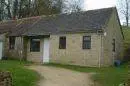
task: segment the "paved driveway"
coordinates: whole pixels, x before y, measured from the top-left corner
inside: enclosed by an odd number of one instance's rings
[[[93,86],[92,83],[92,81],[90,79],[90,74],[78,72],[62,68],[51,67],[45,66],[31,66],[28,68],[36,71],[44,78],[41,78],[41,79],[38,84],[38,86]]]

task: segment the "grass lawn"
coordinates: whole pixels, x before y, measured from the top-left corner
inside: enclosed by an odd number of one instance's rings
[[[0,70],[10,71],[12,74],[13,82],[13,86],[35,86],[38,79],[39,79],[39,75],[35,72],[31,70],[25,68],[24,66],[30,63],[25,62],[15,61],[8,60],[10,61],[0,61]]]
[[[119,86],[119,84],[126,82],[128,74],[128,67],[127,65],[123,65],[119,67],[113,67],[99,68],[101,69],[97,68],[92,68],[86,67],[74,66],[70,65],[72,66],[68,65],[56,64],[45,64],[48,66],[52,66],[65,68],[77,71],[89,73],[96,73],[92,76],[92,80],[94,80],[94,81],[99,83],[100,85],[98,86]]]

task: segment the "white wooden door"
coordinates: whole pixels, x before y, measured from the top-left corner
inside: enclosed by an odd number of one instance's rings
[[[43,63],[49,63],[49,53],[50,43],[49,38],[44,38],[44,42],[43,55]]]
[[[0,42],[0,60],[2,59],[2,55],[3,51],[2,53],[3,49],[3,42]]]

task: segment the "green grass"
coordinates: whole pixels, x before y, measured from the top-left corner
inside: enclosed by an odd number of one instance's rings
[[[50,63],[52,64],[46,64],[46,66],[52,66],[64,68],[74,70],[76,71],[90,73],[94,73],[93,77],[92,75],[92,80],[101,85],[98,86],[119,86],[119,84],[124,83],[126,82],[128,74],[128,67],[127,65],[123,65],[119,67],[112,67],[98,68],[85,67],[77,66],[70,65],[56,64]]]
[[[5,71],[10,71],[12,75],[13,81],[13,86],[35,86],[38,79],[39,79],[39,75],[34,71],[27,69],[23,66],[28,65],[31,63],[25,62],[15,61],[9,60],[7,61],[0,61],[0,70]]]

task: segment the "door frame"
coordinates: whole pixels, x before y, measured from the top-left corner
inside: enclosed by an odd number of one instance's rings
[[[43,63],[49,63],[50,57],[49,59],[50,53],[50,38],[48,37],[46,38],[44,38],[43,45]]]
[[[0,60],[2,60],[3,52],[3,43],[4,42],[0,41],[0,47],[1,45],[0,54]]]

